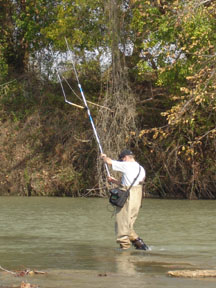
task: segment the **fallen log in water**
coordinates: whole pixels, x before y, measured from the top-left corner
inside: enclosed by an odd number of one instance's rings
[[[0,270],[4,271],[5,272],[9,273],[17,277],[22,277],[28,275],[46,274],[46,272],[34,270],[27,269],[20,271],[15,271],[17,272],[11,271],[10,271],[6,269],[1,266],[0,265]]]
[[[216,277],[216,270],[184,270],[176,270],[174,271],[168,271],[168,273],[167,273],[169,276],[178,277],[196,278],[203,277]]]

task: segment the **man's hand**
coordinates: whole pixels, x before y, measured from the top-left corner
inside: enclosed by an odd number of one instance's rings
[[[113,183],[119,185],[120,185],[120,181],[115,178],[110,176],[111,177],[107,177],[109,183]]]
[[[102,158],[104,162],[110,165],[112,164],[112,159],[106,156],[106,154],[101,154],[101,158]]]

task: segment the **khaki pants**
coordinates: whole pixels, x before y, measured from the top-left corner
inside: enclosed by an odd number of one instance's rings
[[[130,195],[125,204],[123,208],[116,207],[116,215],[115,230],[117,237],[117,243],[119,243],[121,247],[121,248],[126,249],[130,248],[131,244],[131,240],[132,241],[138,238],[138,236],[135,231],[133,227],[138,215],[141,204],[142,198],[142,186],[140,185],[136,185],[138,186],[133,186],[130,190]]]

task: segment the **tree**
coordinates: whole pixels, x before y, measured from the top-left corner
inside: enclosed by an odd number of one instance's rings
[[[171,108],[166,110],[162,114],[167,119],[167,125],[149,130],[145,129],[141,132],[144,143],[148,143],[153,155],[160,159],[157,168],[161,172],[157,183],[166,194],[171,189],[173,194],[179,193],[184,197],[193,198],[200,197],[214,198],[215,183],[214,172],[216,121],[215,111],[216,107],[215,88],[216,79],[215,70],[215,52],[216,40],[215,33],[216,21],[215,16],[216,6],[213,1],[172,1],[168,2],[160,1],[163,5],[159,8],[154,9],[148,5],[148,1],[143,1],[148,7],[144,12],[149,14],[147,19],[141,12],[140,21],[143,26],[153,24],[154,29],[149,30],[148,37],[143,40],[143,58],[139,64],[139,72],[143,74],[152,69],[157,73],[156,85],[167,88],[167,96],[171,102]],[[151,65],[150,59],[154,61],[156,68]]]
[[[3,57],[10,70],[16,72],[21,73],[27,70],[30,62],[30,56],[34,56],[34,53],[46,45],[46,41],[41,33],[41,29],[47,25],[48,23],[52,21],[53,11],[53,7],[56,5],[57,1],[39,0],[34,1],[32,0],[18,0],[14,1],[10,0],[6,0],[1,4],[2,6],[0,12],[0,23],[2,28],[2,32],[0,36],[0,41],[2,48]]]

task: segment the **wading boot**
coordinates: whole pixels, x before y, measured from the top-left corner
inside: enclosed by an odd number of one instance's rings
[[[136,249],[141,250],[149,250],[148,246],[145,244],[141,238],[138,238],[133,241],[132,242],[133,245]]]

